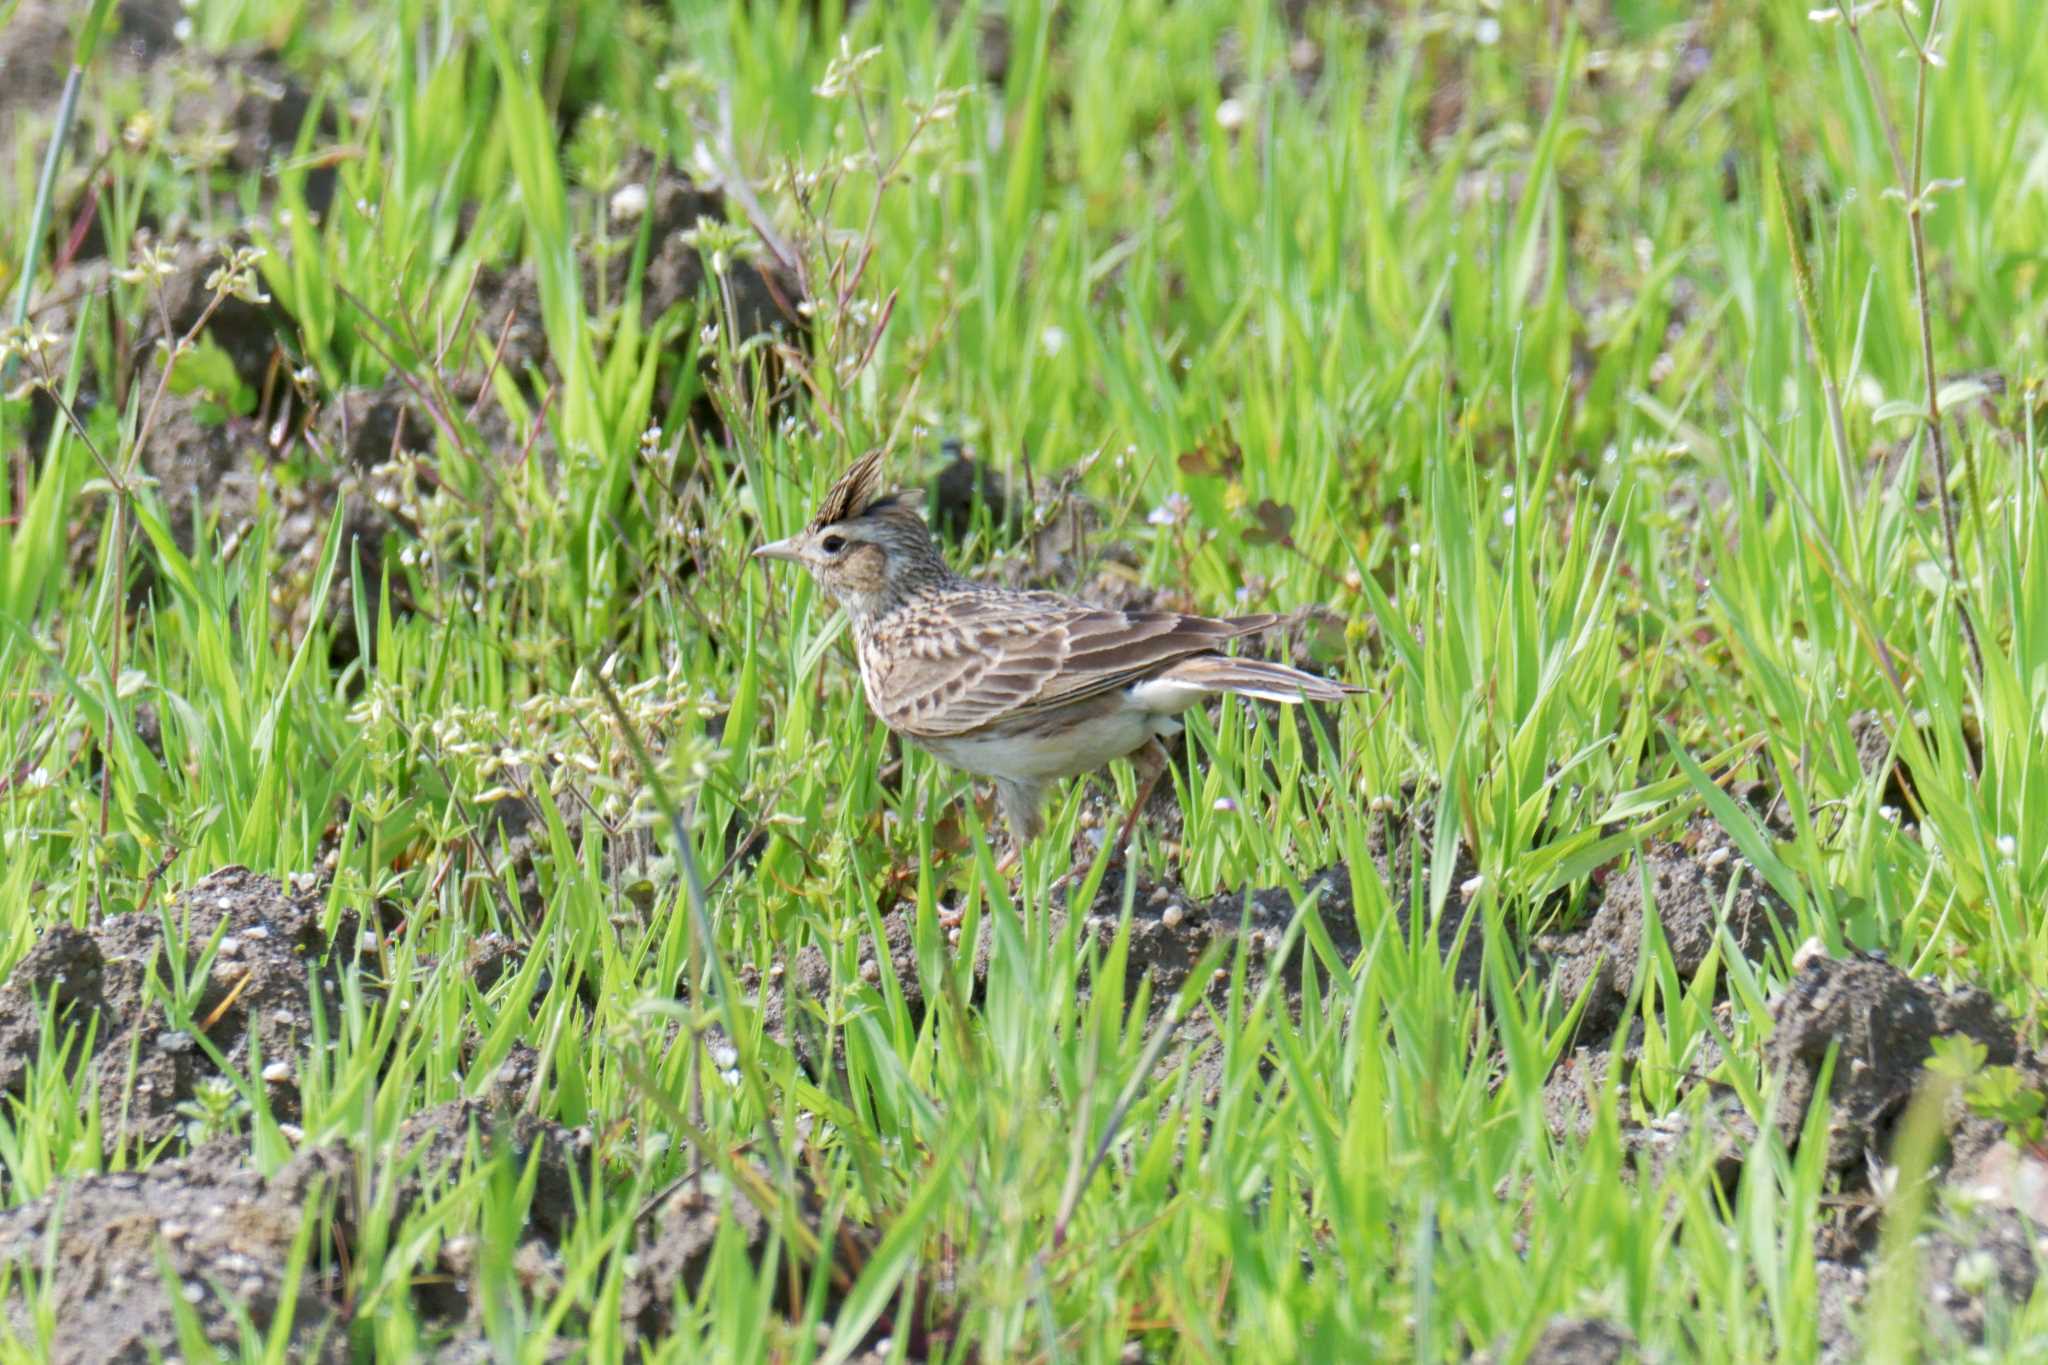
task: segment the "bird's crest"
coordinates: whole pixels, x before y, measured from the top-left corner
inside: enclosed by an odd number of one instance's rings
[[[817,516],[811,517],[811,530],[822,530],[826,526],[858,516],[870,508],[883,483],[883,452],[878,448],[862,454],[825,494],[825,500],[817,504]]]
[[[814,532],[828,526],[860,515],[876,503],[882,476],[882,450],[878,448],[863,455],[835,482],[823,499],[809,529]]]

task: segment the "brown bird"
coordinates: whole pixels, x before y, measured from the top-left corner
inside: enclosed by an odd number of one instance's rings
[[[1218,619],[1161,611],[1124,611],[1094,606],[1055,594],[1004,589],[964,578],[947,566],[920,515],[900,496],[881,496],[881,451],[863,456],[835,483],[804,532],[757,548],[753,556],[801,563],[845,609],[853,629],[860,672],[870,708],[888,728],[952,766],[992,779],[1017,852],[1042,829],[1041,805],[1048,783],[1131,758],[1140,786],[1117,840],[1122,849],[1168,759],[1161,741],[1181,732],[1178,714],[1213,694],[1229,692],[1278,702],[1335,701],[1364,692],[1281,664],[1220,653],[1227,642],[1268,629],[1282,618],[1270,613]]]

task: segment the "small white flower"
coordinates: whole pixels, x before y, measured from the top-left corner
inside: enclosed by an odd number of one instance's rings
[[[649,196],[646,185],[642,183],[628,183],[614,193],[609,202],[609,214],[614,221],[623,223],[635,221],[646,211]]]
[[[2015,857],[2017,852],[2017,838],[2010,833],[1999,835],[1996,840],[1996,846],[2001,856],[2009,859]]]
[[[1218,125],[1227,132],[1233,132],[1242,127],[1247,120],[1248,114],[1243,102],[1232,96],[1221,101],[1216,109],[1215,116]]]
[[[1237,811],[1238,807],[1234,799],[1226,796],[1216,798],[1213,804],[1213,810],[1225,813],[1233,813]]]
[[[1181,493],[1177,491],[1168,494],[1161,504],[1150,511],[1147,516],[1148,524],[1159,527],[1170,527],[1183,525],[1189,520],[1192,510],[1191,500]]]

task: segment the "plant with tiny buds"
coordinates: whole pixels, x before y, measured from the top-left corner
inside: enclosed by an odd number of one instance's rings
[[[1903,0],[1884,5],[1873,1],[1845,8],[1813,12],[1817,22],[1842,21],[1891,157],[1896,183],[1885,191],[1885,197],[1903,204],[1906,213],[1925,396],[1923,421],[1934,459],[1935,493],[1941,519],[1948,574],[1944,594],[1952,593],[1960,629],[1968,648],[1973,674],[1981,683],[1984,665],[1982,649],[1969,603],[1959,549],[1954,501],[1949,488],[1950,464],[1935,360],[1924,219],[1939,192],[1961,185],[1961,180],[1927,180],[1924,175],[1929,87],[1933,71],[1942,67],[1940,22],[1942,0],[1933,0],[1924,27],[1916,33],[1909,15],[1918,11]],[[1917,66],[1910,151],[1902,143],[1864,35],[1865,21],[1881,7],[1891,9]],[[1965,476],[1977,522],[1981,525],[1982,511],[1973,462],[1965,454]]]
[[[208,1076],[196,1082],[190,1099],[177,1103],[174,1111],[185,1120],[184,1131],[187,1145],[196,1147],[214,1139],[238,1133],[242,1119],[250,1110],[234,1080],[223,1076]]]

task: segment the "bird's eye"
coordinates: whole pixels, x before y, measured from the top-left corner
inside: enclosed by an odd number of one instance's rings
[[[839,553],[845,548],[846,542],[845,537],[835,534],[824,537],[820,545],[826,554],[835,555]]]

